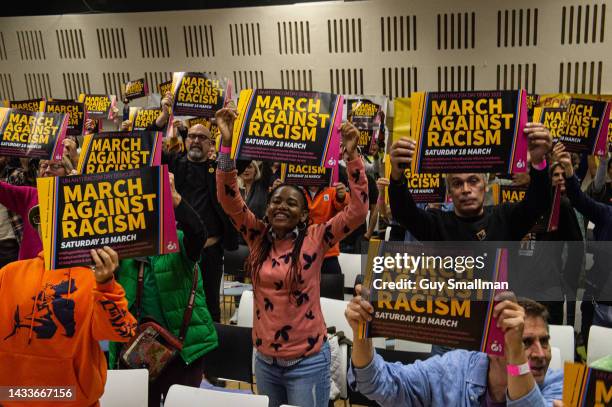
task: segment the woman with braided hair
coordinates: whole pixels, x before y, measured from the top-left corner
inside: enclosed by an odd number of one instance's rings
[[[349,156],[348,168],[351,191],[349,205],[324,224],[310,225],[307,200],[302,189],[294,186],[280,185],[273,189],[268,198],[264,219],[257,219],[244,202],[238,190],[236,167],[228,154],[232,144],[233,124],[237,114],[230,109],[221,109],[216,116],[222,139],[217,172],[217,196],[222,206],[244,238],[251,252],[245,263],[245,272],[252,278],[254,290],[253,341],[256,352],[255,373],[259,392],[269,397],[271,407],[286,404],[317,407],[327,405],[329,397],[330,352],[326,337],[326,328],[320,305],[320,282],[321,266],[328,249],[364,222],[367,212],[367,183],[364,166],[357,152],[358,130],[348,122],[341,126],[343,141]]]

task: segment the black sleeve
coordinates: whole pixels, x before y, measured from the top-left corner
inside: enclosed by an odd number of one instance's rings
[[[531,181],[523,201],[514,204],[510,204],[506,207],[509,212],[509,226],[511,229],[512,240],[520,240],[526,235],[536,222],[541,215],[542,215],[550,208],[552,199],[551,192],[552,187],[548,171],[548,167],[542,170],[537,170],[531,167],[530,172]]]
[[[195,210],[187,203],[185,199],[182,199],[180,203],[175,209],[175,215],[178,226],[184,233],[183,245],[184,245],[187,257],[191,260],[195,262],[199,261],[201,251],[208,234],[206,229],[201,219]]]
[[[417,207],[405,182],[405,177],[399,181],[391,180],[388,189],[390,206],[393,219],[406,229],[417,239],[423,241],[429,241],[434,240],[434,233],[435,227],[434,216],[432,213]]]
[[[369,204],[372,206],[377,204],[378,196],[378,190],[375,179],[370,175],[367,175],[368,187]]]
[[[156,121],[154,121],[149,125],[147,126],[145,130],[148,131],[164,131],[166,130],[166,126],[159,127],[156,123]]]
[[[575,299],[576,292],[579,286],[579,278],[583,265],[585,253],[585,248],[582,233],[576,216],[573,208],[567,200],[561,200],[559,225],[561,236],[567,246],[567,251],[568,255],[564,266],[562,274],[566,289],[566,295],[571,296],[571,300]]]

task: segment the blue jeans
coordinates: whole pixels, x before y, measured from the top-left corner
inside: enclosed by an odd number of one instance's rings
[[[330,390],[330,371],[331,357],[329,345],[326,341],[318,353],[304,359],[295,365],[288,367],[281,367],[275,364],[270,365],[256,357],[255,368],[256,382],[258,393],[269,397],[269,407],[276,407],[284,404],[288,404],[303,407],[324,407],[328,405]]]

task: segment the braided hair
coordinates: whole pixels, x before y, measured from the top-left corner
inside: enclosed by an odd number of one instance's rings
[[[245,261],[244,268],[246,275],[250,276],[254,289],[260,282],[260,272],[263,264],[269,256],[272,246],[272,241],[269,237],[271,230],[271,226],[264,217],[264,222],[266,225],[264,232],[254,243],[253,247]],[[298,222],[298,235],[295,240],[292,251],[287,259],[281,260],[286,263],[290,262],[289,272],[284,282],[289,289],[289,293],[290,301],[298,289],[299,285],[303,283],[301,272],[302,270],[300,258],[301,249],[307,233],[308,219],[307,222]],[[269,205],[271,198],[280,187],[289,187],[299,192],[303,201],[304,207],[308,212],[308,202],[305,191],[299,186],[282,184],[272,189],[268,196],[267,201],[267,205]],[[256,289],[252,290],[255,296]]]

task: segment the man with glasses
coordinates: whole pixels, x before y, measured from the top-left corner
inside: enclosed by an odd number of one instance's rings
[[[216,198],[216,161],[209,159],[209,152],[215,149],[215,141],[209,129],[200,123],[189,128],[185,140],[185,154],[171,153],[164,153],[161,163],[168,164],[170,172],[174,173],[175,177],[176,189],[182,196],[197,212],[206,228],[209,236],[204,245],[200,262],[206,298],[207,306],[214,321],[220,322],[219,292],[223,270],[223,256],[224,250],[235,250],[238,245],[237,234]],[[155,124],[159,127],[163,127],[169,116],[169,109],[172,104],[172,95],[167,93],[162,101],[162,111]]]

